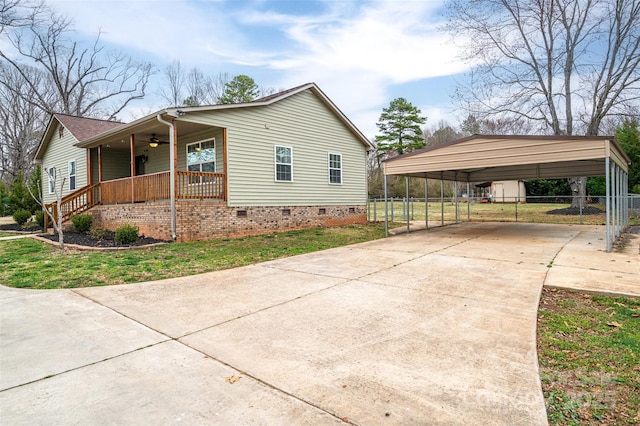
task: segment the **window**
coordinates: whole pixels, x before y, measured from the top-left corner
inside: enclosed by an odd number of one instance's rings
[[[342,167],[341,154],[337,154],[329,153],[328,159],[329,163],[329,184],[342,184]]]
[[[213,173],[216,171],[215,160],[215,139],[187,144],[187,170],[197,172],[209,172]],[[195,184],[211,182],[214,178],[204,178],[201,176],[192,176],[188,178],[190,184]]]
[[[50,194],[54,194],[55,192],[56,171],[55,167],[50,167],[48,170],[49,193]]]
[[[188,144],[187,145],[187,170],[191,171],[206,172],[216,172],[215,161],[215,139],[210,140]]]
[[[68,164],[69,182],[69,190],[72,191],[76,189],[76,162],[75,160],[71,160]]]
[[[281,182],[292,182],[292,147],[275,146],[275,180]]]

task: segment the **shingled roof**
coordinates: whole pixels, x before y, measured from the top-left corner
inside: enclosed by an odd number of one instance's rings
[[[80,142],[107,131],[123,125],[123,123],[89,118],[80,117],[57,113],[53,115],[67,130],[71,132],[76,139]]]
[[[56,126],[54,122],[58,122],[73,135],[78,142],[81,142],[113,129],[124,125],[124,123],[75,116],[57,113],[52,115],[46,130],[41,138],[39,146],[36,152],[35,159],[36,162],[41,161]]]

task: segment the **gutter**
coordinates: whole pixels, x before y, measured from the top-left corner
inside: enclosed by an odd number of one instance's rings
[[[176,230],[176,197],[175,178],[176,174],[175,165],[175,128],[173,121],[169,122],[162,119],[160,113],[155,116],[159,122],[169,126],[170,130],[169,134],[170,148],[170,198],[171,220],[171,234],[174,241],[177,239]]]

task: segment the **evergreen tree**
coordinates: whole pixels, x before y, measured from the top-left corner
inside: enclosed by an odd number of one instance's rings
[[[622,147],[630,158],[632,163],[629,168],[628,174],[629,180],[629,192],[640,194],[640,131],[638,119],[627,119],[616,130],[616,138]]]
[[[395,151],[398,155],[424,147],[425,143],[420,125],[426,123],[426,117],[421,117],[419,109],[403,98],[397,98],[390,102],[389,107],[384,108],[377,125],[381,135],[376,135],[375,140],[378,145],[378,150],[386,155],[391,151]]]
[[[259,88],[255,82],[251,77],[244,75],[239,75],[234,77],[231,81],[225,84],[225,88],[223,93],[218,100],[218,103],[223,104],[250,102],[257,98],[260,92]]]

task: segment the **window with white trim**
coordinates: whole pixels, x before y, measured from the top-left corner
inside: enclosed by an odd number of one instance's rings
[[[328,160],[329,182],[331,184],[342,184],[342,158],[341,154],[329,153],[328,156]]]
[[[215,155],[215,139],[211,139],[209,140],[192,143],[186,145],[187,155],[187,170],[191,171],[206,172],[216,172]]]
[[[69,191],[74,191],[76,188],[76,162],[75,160],[71,160],[68,164],[69,187]]]
[[[48,172],[49,194],[54,194],[55,192],[56,171],[55,167],[49,167]]]
[[[292,170],[293,162],[293,155],[291,147],[279,146],[274,146],[275,168],[275,180],[278,182],[293,182],[293,174]]]

